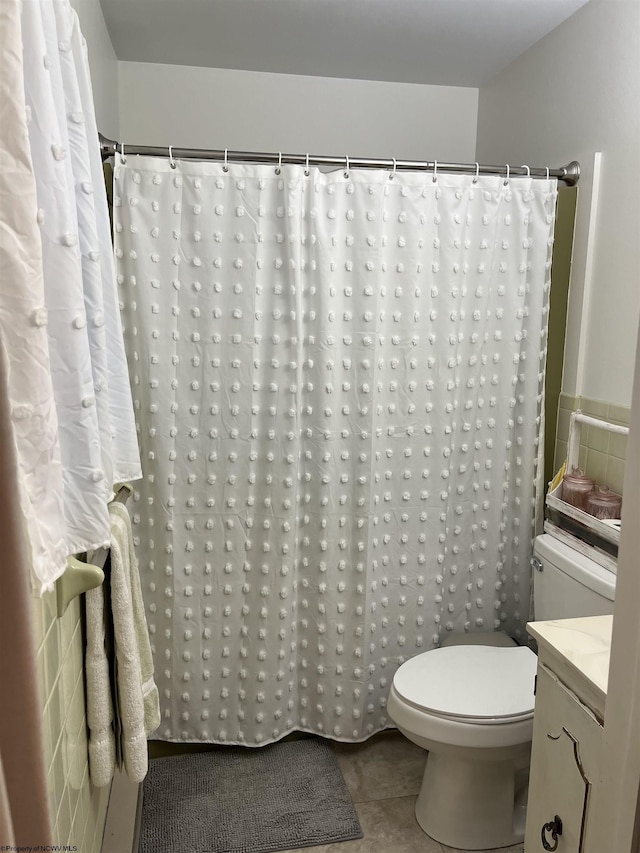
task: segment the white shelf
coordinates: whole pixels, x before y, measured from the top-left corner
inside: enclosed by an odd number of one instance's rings
[[[616,528],[580,509],[562,500],[560,496],[562,489],[562,482],[553,491],[548,493],[546,497],[546,505],[552,509],[556,510],[562,514],[580,523],[595,533],[602,539],[614,545],[619,545],[620,533]]]
[[[611,520],[603,521],[561,499],[562,487],[562,481],[556,488],[548,492],[545,501],[548,507],[579,523],[608,543],[618,546],[620,537],[619,525],[612,524]],[[581,429],[583,425],[587,425],[617,434],[628,435],[629,429],[625,427],[583,414],[579,409],[571,413],[568,441],[566,468],[568,472],[578,466]]]

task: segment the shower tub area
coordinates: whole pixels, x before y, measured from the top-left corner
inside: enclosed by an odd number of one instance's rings
[[[144,475],[133,494],[132,517],[163,717],[156,736],[167,741],[260,746],[299,730],[341,741],[360,741],[391,726],[385,707],[394,672],[408,657],[437,646],[448,631],[505,631],[523,643],[530,604],[530,557],[542,486],[541,441],[551,260],[558,178],[574,182],[577,164],[559,170],[423,164],[348,161],[328,172],[332,158],[265,156],[270,162],[242,162],[242,155],[126,147],[103,140],[103,156],[114,155],[114,239],[120,302]]]

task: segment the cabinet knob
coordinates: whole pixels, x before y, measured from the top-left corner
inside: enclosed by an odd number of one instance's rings
[[[544,824],[541,831],[541,839],[542,845],[545,851],[555,851],[558,847],[558,836],[562,835],[562,820],[557,814],[553,820]],[[546,840],[547,833],[550,833],[551,837],[551,843]]]

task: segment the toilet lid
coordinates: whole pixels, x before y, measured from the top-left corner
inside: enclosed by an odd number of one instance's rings
[[[537,656],[527,647],[497,647],[464,645],[445,647],[420,654],[404,663],[395,674],[393,684],[400,697],[415,707],[440,715],[486,722],[526,717],[532,714],[534,706],[534,684],[537,662]]]

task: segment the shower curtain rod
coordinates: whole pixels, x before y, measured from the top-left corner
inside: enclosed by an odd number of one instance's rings
[[[530,176],[534,178],[554,177],[570,186],[577,185],[580,175],[580,165],[576,160],[559,168],[518,166],[451,163],[432,161],[382,159],[259,152],[237,151],[213,149],[197,149],[155,146],[125,145],[99,134],[100,143],[103,161],[116,153],[186,159],[262,163],[279,165],[283,163],[302,165],[326,166],[404,170],[432,170],[470,174],[491,174],[509,176]]]

